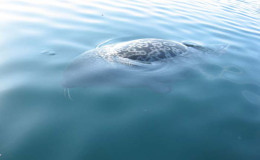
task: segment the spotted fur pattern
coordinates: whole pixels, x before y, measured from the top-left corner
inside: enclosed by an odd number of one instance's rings
[[[138,61],[145,62],[152,62],[170,58],[177,56],[187,51],[187,47],[179,43],[173,41],[160,39],[138,39],[140,40],[135,40],[121,43],[113,45],[104,46],[99,49],[99,54],[106,58],[108,58],[112,56],[118,56],[120,57]]]

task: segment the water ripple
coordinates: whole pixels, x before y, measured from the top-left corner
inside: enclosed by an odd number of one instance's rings
[[[259,140],[260,104],[259,100],[260,86],[260,5],[259,0],[195,0],[191,1],[175,0],[115,0],[111,1],[99,0],[90,0],[86,1],[78,0],[8,0],[0,2],[0,104],[0,158],[7,159],[123,159],[185,159],[214,159],[216,154],[220,160],[229,157],[233,159],[259,159]],[[166,64],[154,69],[154,74],[150,80],[144,79],[143,83],[150,85],[152,89],[159,90],[167,89],[166,83],[174,89],[166,95],[142,87],[130,88],[101,88],[91,87],[87,89],[70,89],[74,101],[67,100],[63,93],[63,89],[61,85],[64,71],[73,58],[88,50],[95,48],[102,42],[117,43],[140,38],[159,38],[180,41],[191,41],[209,47],[229,46],[222,55],[193,54],[186,59],[176,59],[178,63],[174,64]],[[231,147],[233,152],[227,152]]]

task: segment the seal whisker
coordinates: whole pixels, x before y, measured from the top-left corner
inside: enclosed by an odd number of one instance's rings
[[[72,100],[73,100],[70,94],[69,88],[67,88],[67,94],[69,99]]]

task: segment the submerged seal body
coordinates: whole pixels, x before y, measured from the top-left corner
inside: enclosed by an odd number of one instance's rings
[[[165,64],[172,64],[167,61],[170,60],[175,60],[175,57],[184,57],[194,50],[201,50],[199,46],[195,44],[183,43],[179,43],[174,41],[161,39],[138,39],[114,44],[110,44],[95,48],[84,53],[75,58],[73,62],[69,65],[64,74],[64,81],[63,86],[66,88],[94,86],[109,85],[118,85],[135,86],[138,84],[146,84],[161,78],[163,74],[167,77],[173,68],[171,67],[163,67],[163,70],[157,70]],[[162,80],[159,82],[154,82],[152,86],[162,86]]]

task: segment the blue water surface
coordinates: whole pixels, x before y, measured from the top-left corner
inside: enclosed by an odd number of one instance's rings
[[[260,4],[258,0],[185,0],[91,0],[87,1],[75,0],[0,0],[0,160],[260,160],[260,154]],[[186,69],[178,68],[180,73],[173,77],[171,83],[172,89],[168,92],[158,92],[158,84],[153,83],[151,88],[140,86],[132,87],[116,86],[77,88],[70,89],[72,100],[64,95],[64,89],[62,85],[64,71],[74,58],[87,50],[92,49],[103,42],[110,41],[116,43],[141,38],[156,38],[169,39],[180,42],[189,41],[205,46],[229,45],[224,54],[218,55],[209,55],[205,58],[188,59],[194,66]]]

